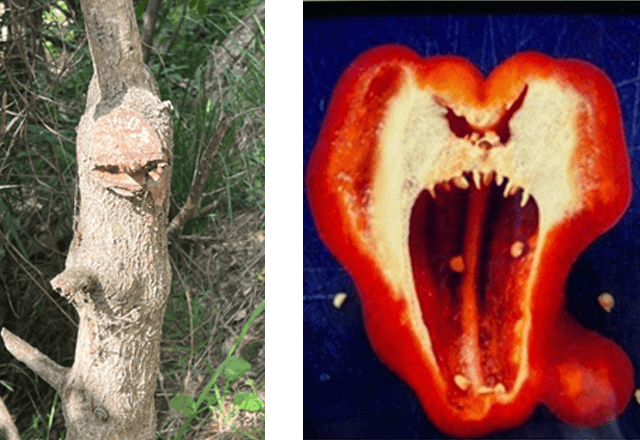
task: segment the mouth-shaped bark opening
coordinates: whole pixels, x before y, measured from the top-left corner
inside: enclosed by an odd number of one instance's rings
[[[436,361],[444,379],[453,384],[450,398],[454,401],[475,395],[503,394],[512,391],[519,369],[526,358],[525,335],[529,296],[527,284],[537,244],[539,223],[538,208],[534,198],[521,188],[512,188],[505,178],[494,173],[482,175],[474,171],[438,185],[431,192],[424,190],[413,205],[410,223],[409,245],[414,281],[424,323],[428,329]]]

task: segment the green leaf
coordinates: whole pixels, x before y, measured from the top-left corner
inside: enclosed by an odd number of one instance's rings
[[[204,0],[199,0],[198,5],[198,10],[200,15],[203,16],[204,16],[206,11],[205,10],[205,5]]]
[[[236,405],[242,410],[251,411],[259,411],[263,409],[264,403],[259,397],[252,393],[246,392],[239,392],[234,395],[233,402]]]
[[[189,4],[189,8],[193,8],[196,4],[196,2],[199,0],[191,0]]]
[[[183,395],[177,395],[170,400],[170,405],[175,411],[180,412],[188,416],[195,415],[195,401],[191,397]]]
[[[229,363],[224,370],[225,379],[229,382],[234,382],[247,372],[251,368],[251,364],[243,359],[239,358],[232,358]]]
[[[218,403],[218,399],[216,395],[212,393],[208,393],[205,397],[205,400],[209,406],[213,406],[217,404]]]
[[[142,0],[140,4],[135,8],[135,10],[137,17],[141,17],[145,11],[148,3],[148,0]]]

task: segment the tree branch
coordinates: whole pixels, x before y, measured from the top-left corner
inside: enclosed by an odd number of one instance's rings
[[[132,86],[146,88],[147,79],[146,70],[142,69],[143,63],[140,37],[131,0],[112,0],[108,4],[101,0],[81,0],[90,51],[92,56],[94,71],[97,76],[102,100],[106,99]]]
[[[11,416],[6,407],[2,398],[0,396],[0,434],[3,434],[7,440],[21,440],[16,426]]]
[[[149,0],[145,13],[143,22],[142,45],[143,61],[146,65],[149,63],[151,48],[153,44],[153,36],[155,27],[157,20],[157,16],[161,1],[159,0]]]
[[[223,114],[217,124],[215,134],[211,139],[200,160],[197,166],[194,178],[189,195],[185,204],[171,222],[167,230],[167,235],[174,240],[182,231],[187,221],[196,217],[198,205],[200,204],[205,185],[210,173],[213,159],[222,141],[229,129],[233,118],[228,114]]]
[[[4,327],[0,333],[7,349],[16,359],[22,362],[29,368],[36,373],[50,385],[60,394],[62,394],[63,388],[69,369],[61,366],[25,341],[15,335]]]

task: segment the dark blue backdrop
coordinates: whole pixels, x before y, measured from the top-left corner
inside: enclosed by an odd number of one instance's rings
[[[461,15],[418,13],[405,10],[390,16],[382,10],[363,15],[351,5],[351,13],[334,16],[321,6],[305,4],[304,37],[304,160],[306,165],[334,87],[342,71],[364,50],[381,44],[394,43],[404,44],[422,55],[455,54],[471,60],[486,74],[508,57],[525,50],[534,50],[556,57],[570,57],[586,60],[602,68],[615,84],[621,103],[634,178],[632,206],[614,229],[595,243],[575,264],[568,282],[568,303],[571,313],[584,325],[616,341],[629,354],[636,370],[636,383],[640,377],[640,232],[636,228],[640,214],[640,196],[636,182],[640,170],[640,17],[627,15],[567,14],[537,15]],[[351,279],[329,253],[317,236],[305,196],[304,215],[304,437],[309,438],[403,438],[407,437],[434,438],[444,437],[429,422],[411,390],[377,360],[364,333],[359,300]],[[598,430],[581,430],[561,424],[545,408],[538,408],[527,425],[508,432],[495,434],[491,438],[593,438],[640,438],[640,407],[633,399],[628,409],[617,421]],[[613,292],[617,304],[610,314],[604,313],[595,300],[602,291]],[[344,291],[349,297],[341,309],[332,307],[332,295]],[[449,12],[467,12],[470,4]]]

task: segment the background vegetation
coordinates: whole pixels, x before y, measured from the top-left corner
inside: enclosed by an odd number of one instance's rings
[[[165,318],[160,377],[156,397],[158,412],[158,438],[174,438],[180,429],[181,438],[264,438],[264,163],[264,89],[265,25],[258,0],[165,0],[160,6],[149,62],[163,98],[174,104],[174,169],[170,218],[176,214],[187,198],[199,158],[214,132],[222,111],[235,117],[217,152],[196,218],[187,223],[184,232],[170,244],[174,283]],[[73,361],[77,320],[74,309],[52,290],[48,282],[63,270],[67,249],[71,239],[76,199],[75,129],[83,112],[92,66],[78,0],[0,0],[0,327],[6,327],[61,364],[69,367]],[[9,355],[2,345],[0,349],[0,393],[15,419],[23,438],[64,439],[64,423],[57,396],[51,388]],[[211,54],[227,52],[235,30],[252,28],[253,39],[228,66]],[[147,4],[146,0],[134,2],[141,28]]]

